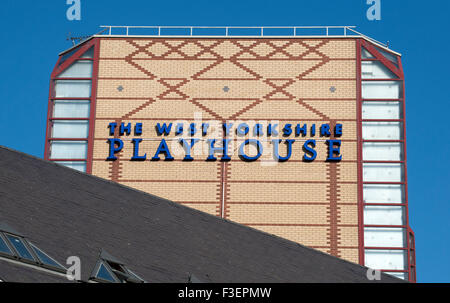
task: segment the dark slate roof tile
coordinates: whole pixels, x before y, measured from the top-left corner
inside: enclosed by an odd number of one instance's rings
[[[192,209],[182,205],[109,181],[92,176],[5,148],[0,146],[0,221],[13,227],[63,265],[68,256],[78,256],[82,259],[82,280],[88,280],[102,250],[106,251],[116,258],[124,262],[127,267],[148,282],[187,282],[190,273],[207,282],[366,282],[366,268],[284,239]],[[382,274],[382,282],[399,282],[402,280]],[[47,278],[37,275],[35,280]],[[0,276],[7,279],[0,270]]]

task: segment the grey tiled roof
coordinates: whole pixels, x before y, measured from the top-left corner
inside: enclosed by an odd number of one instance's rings
[[[205,282],[367,282],[366,268],[284,239],[183,206],[170,201],[64,167],[21,153],[0,146],[0,223],[9,225],[62,264],[70,256],[81,257],[83,281],[89,278],[102,250],[106,251],[148,282],[187,282],[190,274]],[[7,281],[51,282],[62,280],[43,273],[0,261],[0,276]],[[402,280],[383,274],[381,282],[398,282]]]

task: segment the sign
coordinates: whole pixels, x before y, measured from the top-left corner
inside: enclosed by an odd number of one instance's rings
[[[156,138],[143,139],[143,123],[130,124],[111,122],[108,127],[110,136],[116,136],[107,140],[109,147],[109,154],[107,160],[112,161],[117,160],[116,154],[122,151],[125,144],[133,144],[133,152],[129,156],[131,161],[159,161],[163,155],[166,162],[174,160],[168,141],[180,145],[184,148],[184,161],[194,161],[192,150],[202,141],[207,144],[207,151],[204,156],[205,161],[218,161],[217,154],[221,154],[220,161],[231,161],[230,146],[236,143],[239,158],[244,161],[251,162],[260,159],[265,149],[271,146],[273,159],[280,162],[288,161],[291,157],[293,152],[303,151],[303,161],[311,162],[317,159],[316,145],[320,142],[327,145],[327,156],[326,161],[342,161],[340,138],[343,132],[342,124],[331,125],[327,123],[319,125],[295,124],[288,124],[270,123],[266,124],[258,123],[251,125],[247,123],[220,123],[221,137],[211,137],[211,124],[207,123],[159,123],[155,125]],[[141,143],[146,140],[159,141],[159,145],[155,151],[141,151]],[[286,151],[280,156],[281,144],[285,145]],[[257,153],[249,154],[248,150],[251,146]],[[304,139],[307,135],[311,139]],[[147,153],[153,156],[147,157]],[[131,134],[135,137],[130,139]],[[217,136],[217,126],[215,132]]]

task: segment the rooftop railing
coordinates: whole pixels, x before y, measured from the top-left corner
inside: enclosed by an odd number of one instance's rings
[[[204,36],[225,37],[239,37],[243,36],[254,37],[272,37],[276,36],[289,37],[319,36],[332,37],[356,37],[363,37],[382,46],[387,47],[387,45],[369,37],[355,30],[356,26],[119,26],[105,25],[100,27],[104,29],[97,35],[118,36],[175,36],[183,36],[200,37]]]

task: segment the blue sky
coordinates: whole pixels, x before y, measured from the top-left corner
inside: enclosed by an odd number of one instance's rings
[[[49,78],[59,53],[72,45],[65,39],[70,31],[74,35],[87,35],[99,32],[99,25],[269,25],[356,25],[359,31],[383,42],[389,41],[392,49],[402,53],[406,80],[406,109],[410,223],[416,235],[418,282],[450,282],[450,208],[447,190],[450,179],[449,164],[450,140],[444,138],[449,128],[447,120],[450,109],[450,91],[445,83],[448,79],[449,61],[439,59],[450,54],[449,29],[450,1],[433,1],[381,0],[381,21],[368,21],[366,17],[368,6],[365,0],[338,1],[334,0],[258,1],[210,1],[81,0],[81,21],[68,21],[66,17],[66,0],[1,0],[0,8],[2,72],[0,76],[0,116],[2,128],[0,144],[40,157],[43,157]]]

